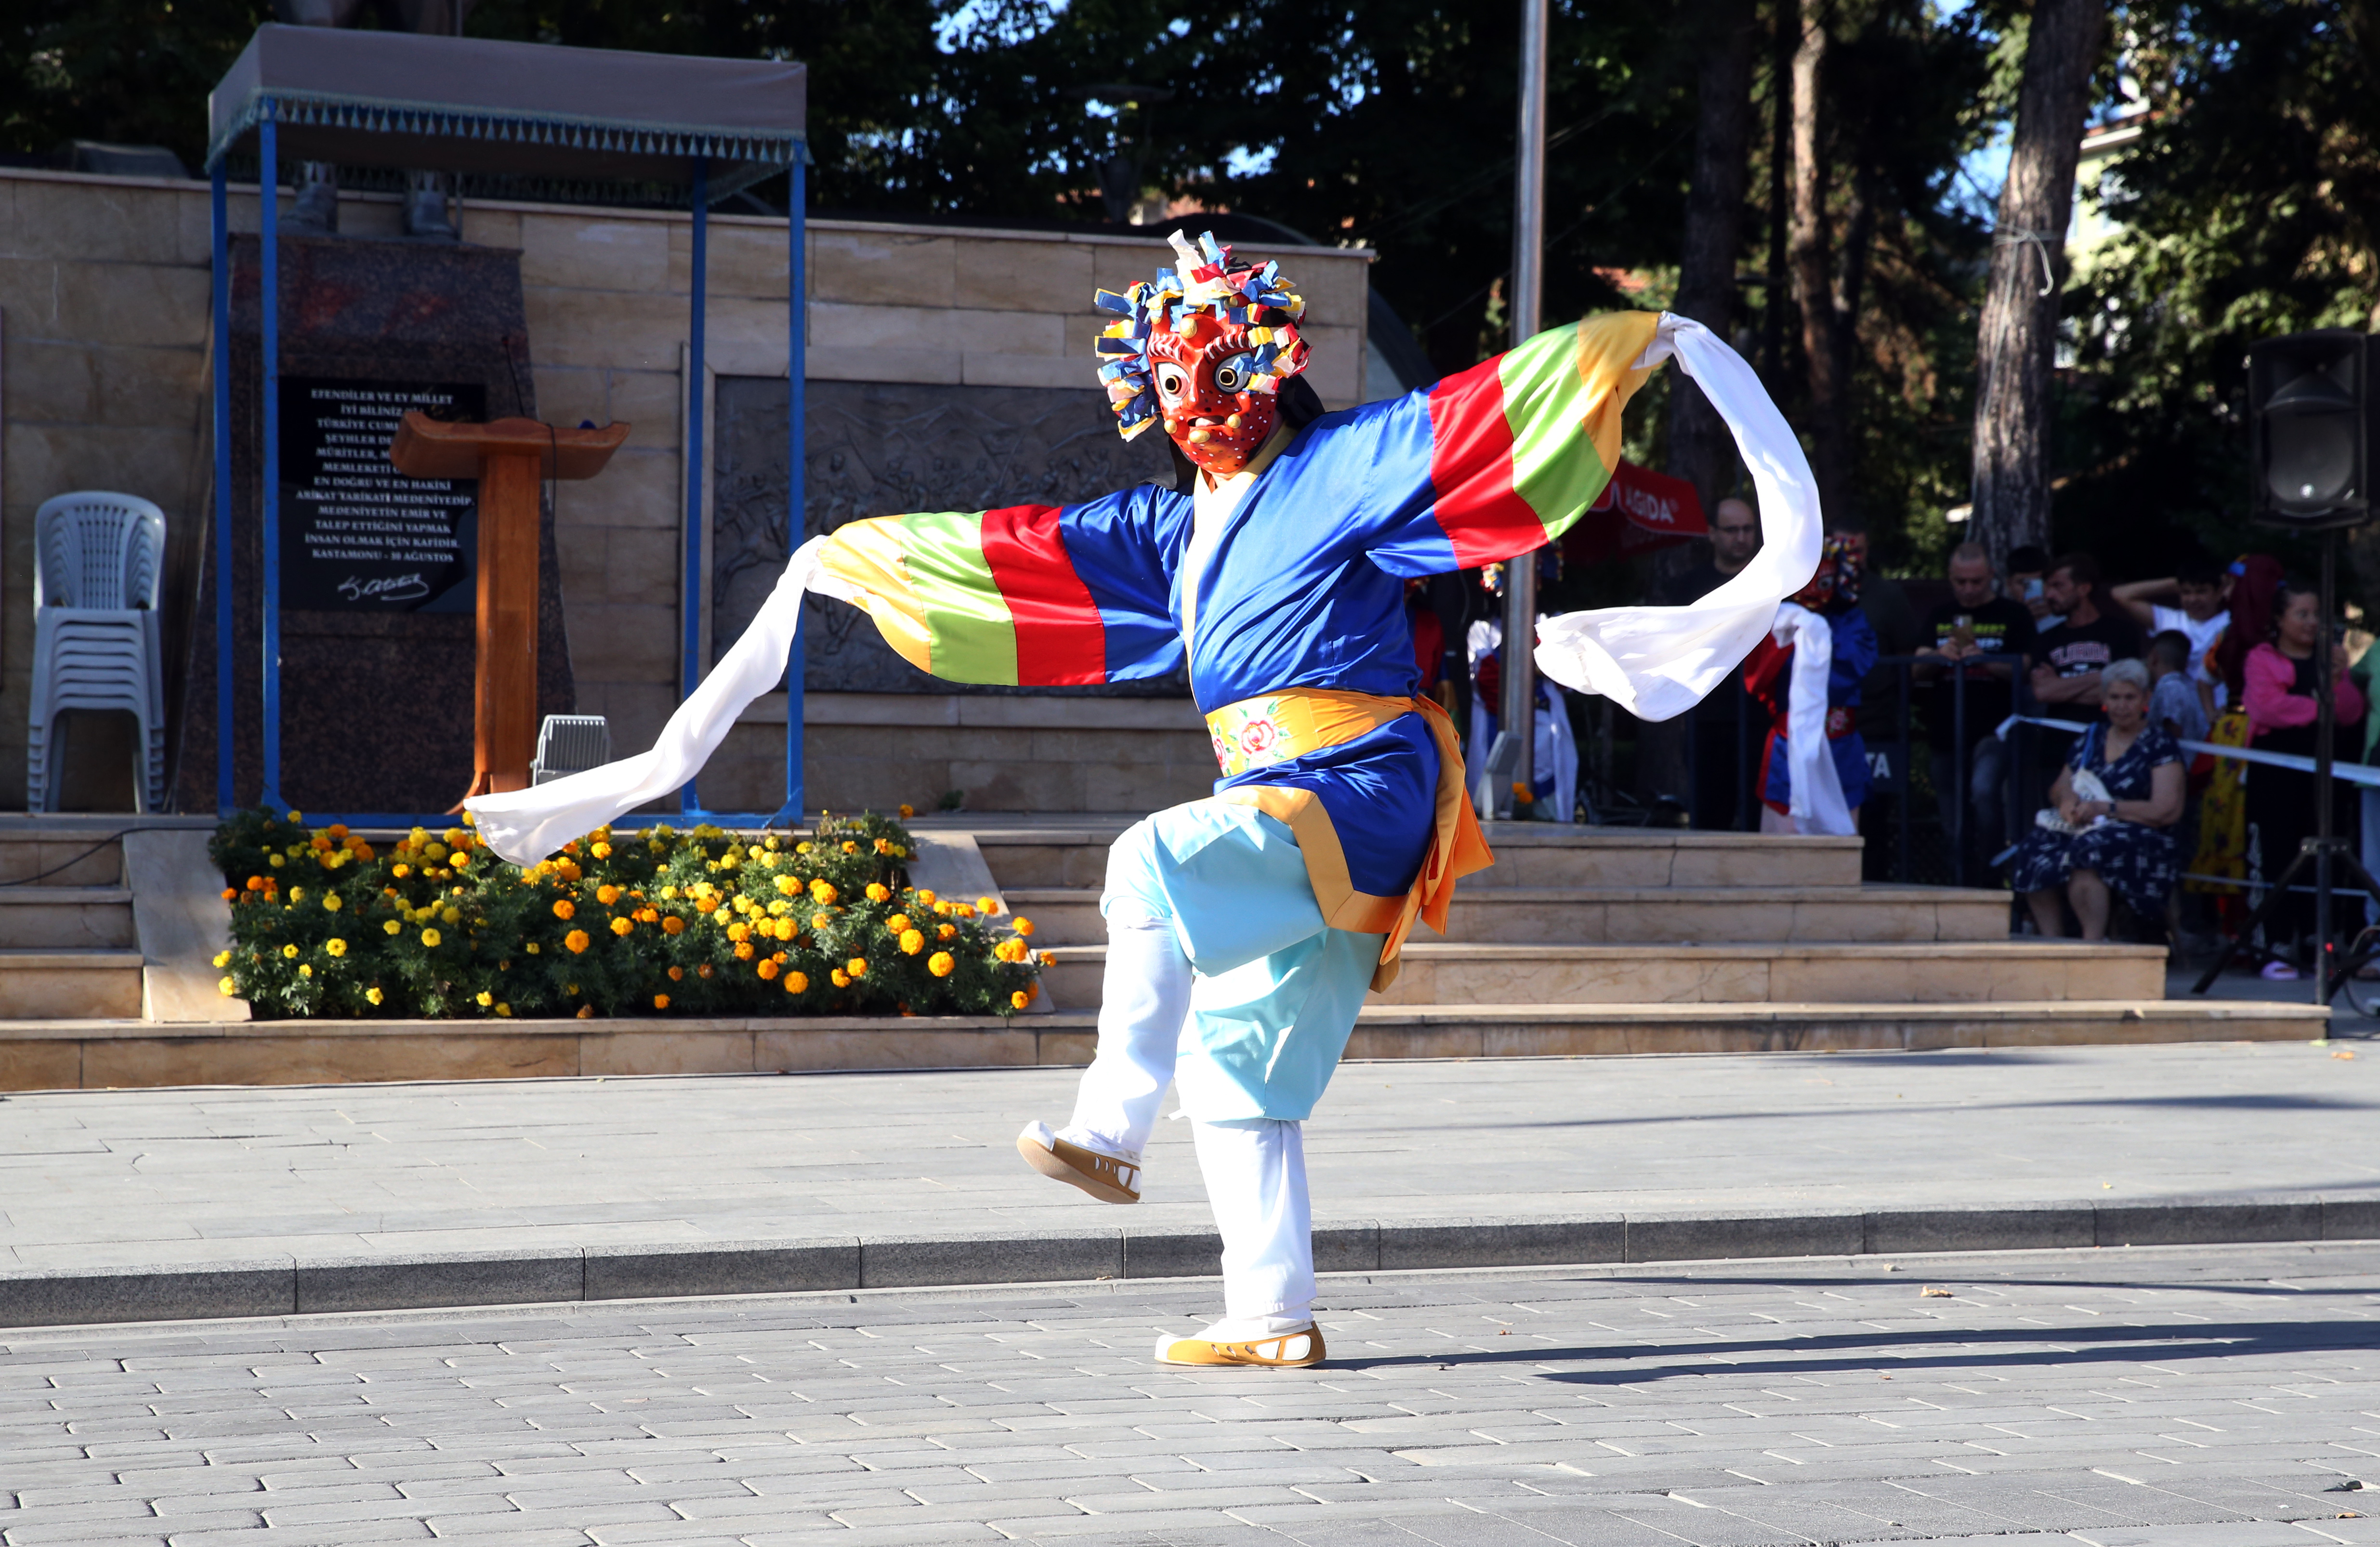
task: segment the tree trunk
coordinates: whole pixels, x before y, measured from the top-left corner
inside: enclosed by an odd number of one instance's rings
[[[1999,201],[1987,294],[1979,326],[1971,531],[2000,565],[2014,545],[2049,545],[2051,393],[2063,247],[2091,80],[2107,28],[2105,0],[2036,0],[2031,19],[2008,174]]]
[[[1742,244],[1752,114],[1751,86],[1755,15],[1752,0],[1710,0],[1696,10],[1708,44],[1699,70],[1694,166],[1687,204],[1679,286],[1672,311],[1701,323],[1730,343],[1738,307],[1737,266]],[[1735,461],[1731,437],[1700,389],[1681,374],[1671,381],[1669,471],[1695,484],[1706,516],[1733,487]]]
[[[1792,164],[1789,247],[1795,303],[1799,313],[1811,406],[1814,449],[1813,467],[1823,512],[1834,513],[1847,495],[1849,474],[1845,358],[1837,342],[1837,296],[1828,259],[1826,159],[1821,112],[1824,67],[1830,42],[1825,23],[1814,16],[1805,18],[1792,62]]]

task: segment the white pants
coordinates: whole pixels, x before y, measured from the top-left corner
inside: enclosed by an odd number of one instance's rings
[[[1067,1137],[1103,1151],[1138,1156],[1146,1151],[1163,1094],[1172,1080],[1182,1030],[1189,1011],[1193,970],[1170,921],[1119,910],[1111,916],[1096,1057],[1082,1080]],[[1315,1295],[1310,1207],[1299,1122],[1258,1118],[1213,1123],[1193,1122],[1196,1151],[1223,1245],[1222,1262],[1227,1318],[1307,1317]]]

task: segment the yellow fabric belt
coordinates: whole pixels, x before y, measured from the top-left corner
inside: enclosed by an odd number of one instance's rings
[[[1269,766],[1316,749],[1350,741],[1406,713],[1421,713],[1440,754],[1432,843],[1407,894],[1382,897],[1354,890],[1339,834],[1312,790],[1252,785],[1224,790],[1219,798],[1261,810],[1290,826],[1298,841],[1323,917],[1332,928],[1386,936],[1371,986],[1376,993],[1390,988],[1398,974],[1402,946],[1417,919],[1444,934],[1457,879],[1494,863],[1470,804],[1460,748],[1451,719],[1439,705],[1423,698],[1395,699],[1331,690],[1289,689],[1228,705],[1207,717],[1216,752],[1226,776]]]
[[[1226,777],[1273,765],[1325,748],[1350,742],[1415,710],[1416,700],[1333,690],[1299,688],[1281,690],[1232,703],[1206,716],[1218,762]]]

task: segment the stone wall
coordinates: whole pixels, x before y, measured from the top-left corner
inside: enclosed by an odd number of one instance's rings
[[[169,629],[196,600],[189,549],[201,533],[212,477],[208,432],[209,229],[205,184],[0,168],[0,809],[21,804],[31,646],[32,515],[46,496],[97,487],[144,495],[166,510],[174,554]],[[465,209],[466,240],[519,250],[538,406],[555,423],[631,421],[636,431],[601,479],[559,486],[556,515],[565,613],[580,711],[609,715],[619,750],[646,747],[678,699],[686,332],[691,223],[683,213],[488,203]],[[1081,390],[1091,369],[1091,290],[1144,277],[1169,258],[1161,241],[1098,235],[918,227],[814,219],[808,226],[808,374],[812,381]],[[783,376],[786,359],[784,223],[724,214],[710,221],[706,403],[718,378]],[[1248,254],[1281,257],[1308,298],[1314,385],[1332,408],[1358,401],[1366,350],[1366,251],[1297,247]],[[352,194],[342,201],[342,229],[362,237],[395,233],[394,200]],[[125,809],[129,778],[83,761],[72,784],[86,807]],[[1040,775],[1038,757],[1025,754],[1007,774],[976,778],[977,788],[1024,787]],[[729,750],[748,763],[766,755],[771,728],[759,721],[738,732]],[[231,198],[233,229],[256,228],[253,189]],[[848,727],[828,724],[815,744],[831,763]],[[843,774],[820,767],[820,790],[843,788]],[[708,629],[712,598],[691,598]]]

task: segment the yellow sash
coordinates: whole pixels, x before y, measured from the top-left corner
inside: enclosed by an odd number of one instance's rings
[[[1257,808],[1293,828],[1325,921],[1334,929],[1385,934],[1380,962],[1370,985],[1376,993],[1389,987],[1398,974],[1401,948],[1417,917],[1443,934],[1457,879],[1495,862],[1471,807],[1459,742],[1446,710],[1431,700],[1303,688],[1278,691],[1225,706],[1206,717],[1219,761],[1227,777],[1354,739],[1409,713],[1422,713],[1441,755],[1432,843],[1407,894],[1384,897],[1354,891],[1339,835],[1320,800],[1308,789],[1255,785],[1222,791],[1219,798]]]

